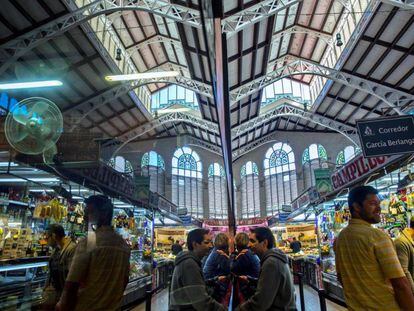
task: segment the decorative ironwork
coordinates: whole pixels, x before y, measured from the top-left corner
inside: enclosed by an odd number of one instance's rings
[[[201,24],[200,11],[161,0],[97,0],[35,29],[20,36],[6,43],[0,47],[0,55],[7,60],[0,68],[0,74],[5,72],[9,66],[15,62],[20,57],[40,44],[58,36],[67,31],[97,16],[125,10],[136,10],[148,12],[154,14],[195,27],[200,28]],[[65,0],[68,4],[72,0]]]
[[[372,95],[378,98],[395,110],[398,114],[402,114],[399,107],[406,103],[414,100],[414,96],[410,94],[361,78],[330,68],[326,67],[314,62],[292,56],[288,56],[282,60],[278,60],[278,65],[276,69],[261,77],[243,85],[230,92],[230,96],[233,103],[241,100],[263,88],[283,78],[298,75],[304,75],[309,74],[318,75]],[[283,65],[283,61],[288,61],[288,63]]]

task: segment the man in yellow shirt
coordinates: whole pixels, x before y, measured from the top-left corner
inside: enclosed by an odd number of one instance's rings
[[[409,283],[401,267],[392,242],[387,234],[371,226],[371,224],[379,223],[381,210],[378,192],[374,187],[362,186],[351,190],[348,197],[348,202],[352,218],[347,227],[340,232],[334,246],[338,279],[342,283],[346,300],[349,310],[414,310],[414,297]]]

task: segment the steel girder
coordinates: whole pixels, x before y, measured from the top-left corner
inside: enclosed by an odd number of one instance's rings
[[[171,122],[183,122],[191,124],[196,126],[207,131],[213,131],[218,133],[218,126],[216,123],[212,122],[187,114],[179,112],[175,112],[173,113],[167,114],[160,117],[144,124],[124,134],[117,138],[124,142],[113,152],[112,157],[118,153],[125,146],[132,141],[145,134],[164,124]]]
[[[279,32],[274,34],[271,39],[273,44],[275,40],[279,39],[287,35],[298,33],[306,34],[312,37],[316,37],[319,38],[324,41],[327,45],[332,46],[333,46],[333,38],[331,35],[313,30],[299,25],[295,25],[293,26],[285,29]]]
[[[269,17],[276,14],[278,12],[302,1],[303,0],[267,0],[261,2],[223,19],[221,24],[222,26],[222,32],[227,34],[227,38],[233,35],[252,24],[256,23]]]
[[[381,2],[388,4],[408,10],[414,10],[414,0],[381,0]]]
[[[187,145],[192,145],[197,146],[204,149],[216,154],[220,156],[222,156],[222,151],[221,147],[216,145],[197,138],[192,136],[186,136],[185,141]]]
[[[292,60],[288,63],[263,76],[233,90],[230,95],[233,103],[234,103],[283,78],[298,75],[304,75],[309,74],[314,75],[318,75],[353,88],[365,92],[374,96],[385,102],[399,114],[402,114],[399,108],[405,102],[414,101],[414,96],[374,82],[361,78],[330,68],[321,65],[311,61],[294,57],[290,57]]]
[[[313,113],[288,104],[282,104],[267,112],[237,127],[233,130],[232,137],[238,137],[267,122],[274,119],[284,116],[289,116],[298,117],[309,121],[332,130],[337,132],[344,136],[352,142],[355,146],[360,147],[359,142],[357,135],[357,129],[355,128],[329,118],[315,114]]]
[[[155,14],[186,24],[199,28],[201,27],[200,12],[197,10],[160,0],[97,0],[63,16],[55,20],[22,35],[4,44],[0,48],[0,55],[7,61],[0,66],[0,74],[4,72],[11,64],[28,51],[45,42],[101,14],[108,14],[119,11],[128,10],[137,10],[144,11]],[[63,0],[67,2],[72,0]]]
[[[76,105],[63,112],[75,111],[72,114],[72,118],[77,121],[73,125],[72,130],[78,126],[90,113],[101,107],[122,96],[127,94],[135,89],[148,84],[155,83],[166,83],[175,84],[183,87],[205,96],[212,97],[212,90],[210,86],[183,76],[179,76],[175,77],[159,78],[140,80],[129,83],[124,83],[119,85]]]
[[[238,150],[233,151],[233,157],[234,161],[236,160],[245,154],[258,147],[271,141],[277,140],[278,138],[278,132],[273,132],[275,133],[271,133],[253,141],[242,147],[237,149]]]
[[[128,57],[130,57],[136,52],[143,48],[152,44],[159,43],[167,43],[172,45],[176,48],[183,50],[182,42],[179,40],[171,38],[162,35],[158,35],[146,40],[133,46],[132,46],[125,51],[127,51],[129,55]]]

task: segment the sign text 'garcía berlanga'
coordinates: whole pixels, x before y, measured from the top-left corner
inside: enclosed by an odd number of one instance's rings
[[[362,149],[365,157],[371,157],[409,153],[414,153],[414,116],[407,115],[405,116],[399,116],[357,121],[358,132],[361,142]]]

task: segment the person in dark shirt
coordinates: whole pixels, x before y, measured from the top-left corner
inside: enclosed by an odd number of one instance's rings
[[[300,252],[301,248],[301,243],[298,241],[297,241],[296,237],[293,237],[293,240],[290,244],[290,248],[292,249],[293,253],[297,253]]]
[[[175,244],[172,245],[171,251],[173,255],[178,255],[178,253],[180,253],[183,249],[178,240],[176,240]]]

